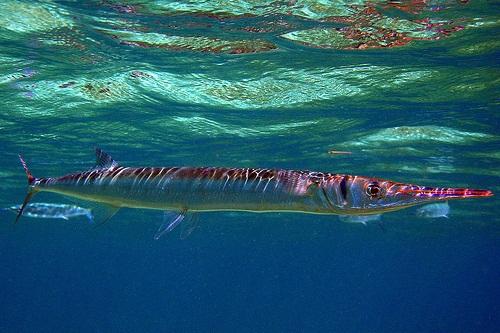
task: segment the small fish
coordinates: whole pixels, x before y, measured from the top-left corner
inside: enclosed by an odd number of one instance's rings
[[[350,223],[361,223],[365,225],[366,225],[366,222],[375,221],[380,221],[381,219],[381,215],[383,214],[374,214],[372,215],[364,215],[357,216],[351,215],[338,215],[339,219],[343,222]]]
[[[329,153],[327,154],[335,154],[333,155],[338,154],[352,154],[351,152],[347,151],[338,151],[332,150],[327,152]]]
[[[22,214],[25,216],[39,218],[61,218],[67,220],[71,217],[83,215],[88,217],[92,222],[93,218],[92,210],[90,209],[80,207],[76,205],[61,204],[43,203],[32,203],[25,206]],[[0,208],[0,210],[6,211],[10,211],[18,215],[22,207],[22,205],[5,208]]]
[[[428,204],[419,208],[415,212],[418,217],[425,218],[437,218],[441,217],[450,218],[446,215],[448,215],[450,211],[450,207],[448,203],[444,202],[445,203],[438,203]]]

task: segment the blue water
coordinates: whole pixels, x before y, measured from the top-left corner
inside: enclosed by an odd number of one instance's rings
[[[14,214],[0,211],[0,330],[5,332],[78,331],[356,332],[495,332],[500,326],[500,282],[498,276],[500,265],[498,198],[500,191],[498,114],[498,5],[487,1],[468,3],[438,1],[425,5],[404,1],[398,6],[380,2],[323,5],[319,2],[200,2],[22,1],[7,1],[0,4],[0,148],[2,156],[0,208],[21,204],[27,192],[26,177],[16,154],[22,154],[35,177],[49,177],[87,170],[94,162],[92,147],[101,147],[123,166],[209,166],[301,169],[362,175],[430,186],[490,189],[497,197],[450,202],[450,218],[422,219],[415,216],[415,207],[382,215],[382,228],[376,221],[364,224],[344,223],[334,216],[283,213],[261,214],[218,212],[200,214],[199,227],[185,240],[176,230],[156,242],[153,238],[164,216],[158,211],[122,209],[107,223],[94,229],[83,216],[66,220],[22,217],[13,228]],[[70,198],[40,193],[32,201],[75,204]],[[328,155],[329,150],[350,151],[349,155]]]

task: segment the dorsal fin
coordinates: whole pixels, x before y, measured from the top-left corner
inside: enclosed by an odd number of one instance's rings
[[[94,150],[96,154],[96,164],[94,168],[95,169],[109,169],[111,170],[116,168],[120,165],[115,161],[110,156],[100,149],[94,146]]]

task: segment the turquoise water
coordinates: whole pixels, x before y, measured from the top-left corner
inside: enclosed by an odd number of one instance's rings
[[[182,2],[156,1],[3,1],[0,5],[0,134],[2,159],[0,207],[22,204],[27,191],[26,178],[16,154],[22,154],[35,177],[49,177],[87,170],[94,162],[92,147],[99,146],[124,166],[210,166],[302,169],[370,176],[430,186],[482,188],[500,193],[498,97],[499,77],[498,4],[484,0],[471,3],[442,0],[429,3],[365,1],[333,2],[308,1],[284,2],[244,1]],[[65,220],[24,218],[13,228],[14,214],[1,212],[0,323],[2,331],[235,331],[494,332],[499,326],[499,222],[497,197],[450,202],[449,219],[418,219],[413,208],[382,215],[383,229],[374,221],[366,225],[342,222],[337,217],[296,214],[201,213],[198,229],[181,241],[176,230],[156,242],[153,238],[163,218],[162,212],[124,209],[100,228],[91,228],[86,217]],[[33,201],[74,204],[71,200],[56,195],[38,194]],[[331,150],[352,152],[347,155],[327,154]]]

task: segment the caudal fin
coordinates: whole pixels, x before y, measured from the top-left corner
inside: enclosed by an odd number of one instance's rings
[[[19,219],[22,214],[25,207],[36,193],[37,192],[34,187],[30,186],[35,182],[35,177],[30,173],[27,167],[27,165],[23,158],[19,155],[18,155],[22,164],[23,167],[27,175],[28,179],[28,185],[30,185],[29,190],[23,204],[20,209],[16,219],[14,223],[14,226],[18,221]]]

